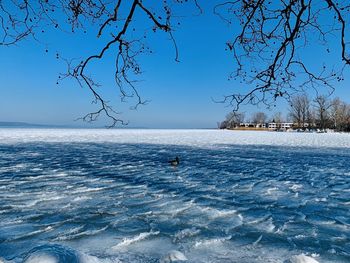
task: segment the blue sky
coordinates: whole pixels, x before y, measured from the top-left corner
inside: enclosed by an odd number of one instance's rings
[[[199,16],[189,16],[181,19],[182,23],[174,34],[180,51],[180,63],[174,62],[174,50],[171,43],[166,35],[160,32],[148,40],[150,46],[154,52],[150,55],[143,56],[140,60],[144,73],[138,87],[139,91],[144,99],[151,100],[148,105],[139,107],[137,111],[129,109],[133,102],[120,104],[117,91],[113,86],[113,61],[110,57],[102,61],[93,69],[103,86],[104,91],[119,111],[124,112],[120,117],[130,122],[130,127],[169,128],[202,128],[215,127],[217,121],[223,120],[225,116],[231,109],[225,105],[214,103],[211,98],[221,99],[223,94],[228,94],[234,89],[240,88],[239,83],[227,80],[228,75],[232,72],[235,66],[230,53],[224,50],[226,41],[232,38],[239,27],[233,25],[229,27],[211,12],[211,6],[208,2],[203,5],[205,13]],[[42,44],[28,39],[15,46],[0,48],[0,86],[1,90],[0,121],[20,121],[43,124],[76,125],[85,125],[74,120],[95,108],[91,103],[92,97],[88,91],[79,87],[74,81],[68,80],[56,84],[57,77],[60,72],[65,72],[66,66],[63,62],[55,58],[57,51],[62,56],[68,58],[83,56],[97,50],[95,32],[93,28],[88,30],[88,34],[79,33],[73,34],[48,30],[41,36]],[[350,83],[347,79],[337,87],[336,95],[350,103],[350,96],[347,90]],[[316,64],[320,63],[317,49],[305,52],[304,59],[312,61]],[[259,107],[243,107],[241,111],[246,111],[248,116],[253,111],[265,111],[271,116],[274,111],[265,110],[263,106]],[[287,104],[282,100],[275,111],[287,112]],[[102,118],[96,125],[105,125],[109,121]],[[194,9],[189,9],[187,13],[192,14]]]

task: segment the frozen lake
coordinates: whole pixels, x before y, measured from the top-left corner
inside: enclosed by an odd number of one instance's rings
[[[0,143],[5,144],[43,142],[73,142],[112,143],[155,144],[163,144],[215,148],[221,145],[259,145],[282,146],[311,147],[332,147],[337,148],[346,147],[350,147],[350,134],[346,133],[323,134],[305,133],[289,133],[267,132],[245,131],[207,130],[180,130],[124,129],[119,130],[103,129],[5,129],[0,129]]]
[[[106,130],[0,129],[0,261],[36,263],[75,262],[209,262],[266,263],[307,262],[350,262],[350,134],[318,134],[205,130]],[[180,156],[180,165],[175,168],[168,165],[167,160]]]

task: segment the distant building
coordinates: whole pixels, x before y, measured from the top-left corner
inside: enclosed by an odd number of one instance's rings
[[[245,127],[246,128],[251,127],[251,128],[255,127],[255,124],[251,123],[240,123],[240,127]]]
[[[277,123],[273,122],[269,123],[268,124],[268,129],[274,130],[277,129]]]
[[[283,129],[287,130],[288,129],[292,129],[294,124],[292,123],[280,123],[280,128]]]
[[[309,132],[313,130],[309,129],[314,125],[308,123],[300,124],[295,123],[291,122],[283,122],[277,123],[273,121],[269,123],[261,123],[247,122],[237,123],[229,127],[225,126],[227,129],[256,130],[260,130],[281,131],[293,131],[291,130],[300,131],[305,131]],[[317,132],[328,132],[325,130],[320,130]],[[227,123],[222,122],[225,124]]]
[[[258,123],[257,125],[256,123],[256,128],[266,128],[266,124],[264,123]]]
[[[250,123],[240,123],[239,127],[246,128],[266,128],[266,124],[264,123],[254,123],[248,122]]]
[[[268,124],[268,129],[273,130],[283,129],[284,130],[292,129],[294,124],[289,122],[288,123],[286,122],[279,123],[273,122],[269,123]]]

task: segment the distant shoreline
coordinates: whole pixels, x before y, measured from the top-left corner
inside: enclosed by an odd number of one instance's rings
[[[97,127],[79,126],[58,126],[42,125],[34,126],[36,125],[30,126],[1,126],[0,124],[0,129],[41,129],[45,130],[54,129],[63,129],[75,130],[73,129],[92,130],[96,129],[99,130],[150,130],[218,130],[218,128],[166,128],[161,128],[157,127],[153,128],[145,127],[131,127],[127,126],[119,127],[114,127],[110,128],[102,126]]]
[[[226,129],[227,130],[231,130],[235,131],[233,130],[249,131],[275,131],[267,128],[263,128],[249,127],[236,127],[238,128]]]

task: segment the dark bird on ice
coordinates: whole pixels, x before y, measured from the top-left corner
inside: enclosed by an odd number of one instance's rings
[[[179,163],[179,158],[177,157],[173,160],[168,161],[168,164],[169,162],[171,166],[175,166],[179,165],[180,161]]]

